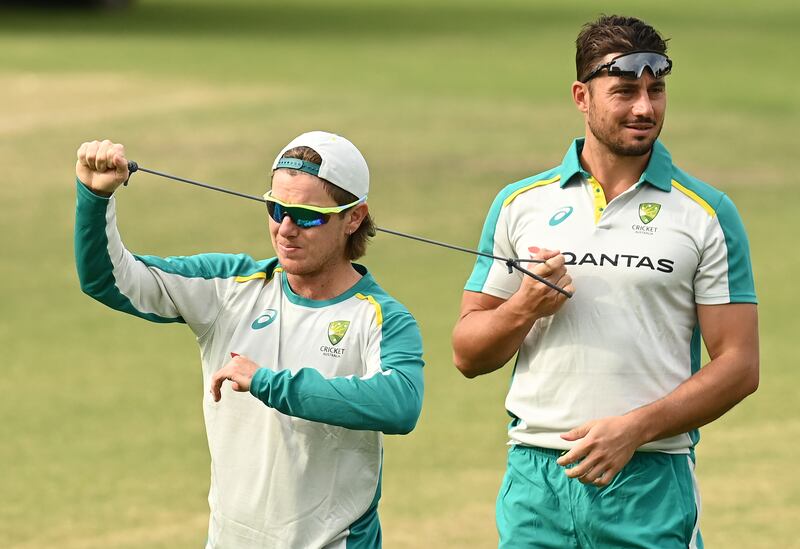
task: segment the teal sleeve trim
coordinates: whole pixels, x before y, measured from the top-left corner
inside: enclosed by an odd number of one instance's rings
[[[277,259],[257,261],[244,254],[233,254],[209,253],[190,256],[176,256],[164,258],[153,256],[142,256],[134,255],[135,259],[150,267],[154,267],[163,272],[189,278],[201,278],[208,280],[219,278],[230,278],[236,276],[249,276],[258,272],[265,271],[269,274],[277,264]]]
[[[690,345],[690,364],[692,376],[701,370],[702,353],[701,346],[702,338],[699,324],[697,324],[693,330]],[[693,447],[696,446],[700,440],[700,433],[699,429],[694,429],[688,432]]]
[[[495,255],[495,244],[498,221],[502,212],[505,200],[517,191],[533,183],[545,180],[560,174],[559,167],[516,182],[505,187],[495,198],[490,208],[484,223],[478,247],[479,252]],[[477,292],[482,292],[488,278],[494,260],[490,258],[479,256],[476,262],[470,277],[465,286],[465,290]]]
[[[75,232],[75,258],[81,289],[88,295],[112,308],[150,321],[162,323],[185,323],[183,316],[167,317],[138,310],[127,296],[120,291],[113,273],[114,266],[108,252],[109,244],[106,229],[106,218],[110,200],[95,194],[78,180]],[[188,278],[201,278],[207,280],[240,276],[248,276],[264,270],[269,276],[277,265],[277,258],[257,262],[245,254],[201,254],[196,256],[163,258],[152,256],[133,256],[136,261],[165,273]]]
[[[494,243],[497,223],[503,206],[503,202],[510,192],[505,191],[498,194],[492,204],[486,218],[479,243],[478,250],[483,253],[494,254]],[[477,292],[481,292],[487,279],[494,260],[480,255],[477,259],[471,275],[465,286],[465,290]]]
[[[78,180],[76,180],[77,188],[76,220],[74,234],[74,246],[76,265],[81,288],[83,292],[100,302],[116,310],[155,322],[164,323],[185,322],[181,317],[163,317],[155,314],[138,311],[127,297],[118,290],[113,274],[113,266],[108,251],[108,241],[106,233],[106,214],[110,199],[95,194]]]
[[[749,244],[745,229],[734,203],[724,194],[719,203],[715,208],[720,225],[724,235],[727,249],[729,294],[731,302],[750,303],[757,303],[755,291]]]
[[[748,239],[740,216],[735,206],[728,196],[706,183],[676,168],[675,173],[675,178],[705,201],[714,209],[725,239],[728,264],[728,290],[730,302],[757,303],[755,291]]]
[[[387,434],[406,434],[413,430],[420,415],[423,395],[422,354],[422,340],[416,323],[409,313],[384,317],[380,358],[382,371],[368,378],[346,377],[325,378],[314,368],[302,368],[293,375],[290,370],[274,371],[264,368],[258,370],[251,383],[250,392],[268,406],[288,415],[322,423],[358,430],[382,431]]]

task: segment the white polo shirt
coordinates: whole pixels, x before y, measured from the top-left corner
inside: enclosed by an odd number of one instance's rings
[[[514,419],[509,428],[510,443],[562,449],[574,446],[558,436],[592,419],[622,414],[663,397],[700,369],[701,341],[695,304],[756,303],[747,236],[735,206],[725,194],[677,169],[664,145],[656,141],[649,164],[637,183],[607,204],[601,187],[579,163],[583,139],[575,140],[559,167],[508,186],[497,195],[487,216],[479,250],[499,256],[529,258],[537,247],[562,251],[577,292],[556,314],[536,322],[519,350],[505,407]],[[522,275],[516,271],[510,275],[504,263],[480,257],[464,289],[507,299],[519,288]],[[695,431],[645,444],[641,449],[685,453],[700,440]]]

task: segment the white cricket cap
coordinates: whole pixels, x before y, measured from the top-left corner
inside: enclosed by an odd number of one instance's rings
[[[321,131],[311,131],[298,136],[282,149],[273,163],[272,170],[283,168],[295,169],[320,177],[360,198],[365,198],[369,191],[369,171],[366,161],[360,151],[350,141],[343,137],[332,133]],[[323,160],[319,166],[315,164],[297,159],[283,158],[284,153],[291,149],[302,146],[309,147],[318,153]]]

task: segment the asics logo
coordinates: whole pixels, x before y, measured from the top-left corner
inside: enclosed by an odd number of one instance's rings
[[[270,324],[276,319],[278,314],[276,310],[272,309],[267,309],[257,318],[253,322],[250,327],[254,330],[262,329]]]
[[[555,212],[553,216],[550,218],[549,223],[550,226],[555,226],[561,223],[567,219],[571,215],[573,211],[573,207],[569,206],[561,208]]]

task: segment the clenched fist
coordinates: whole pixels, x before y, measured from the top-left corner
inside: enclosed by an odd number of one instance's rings
[[[77,152],[76,175],[79,180],[93,191],[104,196],[109,196],[122,184],[129,178],[128,165],[123,145],[114,143],[108,140],[86,142],[81,145]]]

